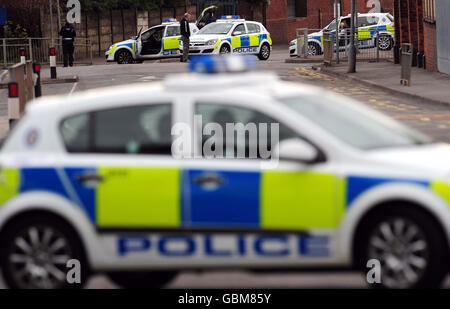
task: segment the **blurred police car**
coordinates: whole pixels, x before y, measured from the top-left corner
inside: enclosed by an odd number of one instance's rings
[[[393,16],[388,13],[368,13],[364,14],[358,14],[357,35],[359,48],[364,48],[375,47],[378,39],[379,49],[383,51],[390,50],[393,46],[395,31],[394,20]],[[333,37],[335,42],[336,22],[334,19],[329,25],[320,31],[308,35],[308,55],[314,56],[323,54],[323,37],[324,31],[330,31],[330,37]],[[340,28],[340,49],[344,50],[346,45],[349,43],[350,35],[349,31],[351,16],[349,15],[339,18],[339,24],[343,23],[346,25],[344,29]],[[289,49],[290,56],[297,56],[297,39],[295,39],[290,42]],[[300,43],[303,44],[303,39],[300,37]]]
[[[180,24],[174,19],[166,19],[165,22],[160,25],[152,27],[142,33],[142,28],[137,36],[121,42],[111,45],[105,55],[107,62],[116,62],[120,64],[130,63],[152,59],[179,57]],[[196,33],[198,29],[194,23],[190,23],[190,28],[192,33]]]
[[[247,21],[236,15],[226,15],[216,21],[205,26],[199,31],[195,35],[191,36],[190,41],[189,53],[192,55],[199,54],[225,54],[229,53],[238,54],[252,54],[257,55],[260,60],[267,60],[270,56],[272,45],[270,34],[261,23],[252,21]]]
[[[204,56],[193,58],[190,67],[194,71],[207,73],[172,76],[159,83],[95,90],[68,97],[46,97],[28,105],[26,112],[5,142],[0,153],[0,263],[4,278],[11,288],[57,288],[71,286],[66,280],[67,260],[80,260],[83,282],[91,273],[104,272],[122,286],[158,287],[168,282],[180,271],[231,268],[251,270],[344,267],[352,267],[366,272],[368,260],[377,259],[381,266],[381,286],[391,288],[431,287],[439,285],[449,269],[450,209],[450,145],[436,142],[400,124],[345,97],[310,86],[283,82],[270,73],[241,73],[244,57],[226,60]],[[215,138],[215,148],[224,150],[228,157],[205,157],[202,150],[215,136],[210,136],[213,122],[222,126],[232,123],[259,127],[259,142],[264,144],[264,124],[278,127],[278,143],[271,148],[271,158],[259,155],[253,159],[233,157],[236,147],[251,145],[245,134],[237,136],[230,145]],[[189,147],[173,147],[183,131],[194,144]],[[173,128],[181,124],[184,129],[179,132]],[[274,159],[279,159],[275,165],[265,164]],[[211,77],[217,71],[225,72]]]

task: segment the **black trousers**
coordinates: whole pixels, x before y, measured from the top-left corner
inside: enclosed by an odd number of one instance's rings
[[[73,66],[74,58],[73,59],[74,47],[73,42],[64,43],[63,41],[63,55],[64,67],[67,67],[68,65]]]

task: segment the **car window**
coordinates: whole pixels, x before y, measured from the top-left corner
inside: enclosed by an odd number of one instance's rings
[[[378,24],[379,18],[376,16],[368,16],[366,17],[358,17],[358,27],[365,27],[369,26],[376,25]]]
[[[334,20],[325,28],[324,29],[324,30],[333,31],[331,30],[336,30],[336,20]]]
[[[175,36],[179,36],[180,34],[180,27],[178,26],[169,26],[167,27],[166,36],[168,37]]]
[[[202,139],[202,153],[204,157],[211,157],[211,154],[204,150],[213,149],[219,151],[218,156],[233,158],[252,158],[259,158],[268,159],[267,152],[271,151],[271,146],[282,140],[300,136],[292,130],[271,117],[258,111],[251,109],[238,106],[217,104],[197,103],[195,111],[198,118],[200,116],[203,132]],[[278,135],[274,125],[278,125]],[[220,132],[213,131],[216,127]],[[214,147],[209,147],[212,143]]]
[[[259,25],[254,23],[247,23],[248,34],[249,33],[260,33],[261,31]]]
[[[319,95],[306,95],[289,97],[280,99],[281,102],[299,114],[308,119],[338,139],[354,147],[365,150],[388,147],[393,147],[423,144],[431,142],[431,139],[416,131],[407,127],[396,121],[349,99],[327,94]]]
[[[62,122],[61,131],[66,148],[68,152],[114,153],[135,154],[171,154],[171,104],[160,104],[158,105],[134,106],[97,111],[87,114],[77,115],[66,119]]]
[[[231,29],[233,25],[232,23],[221,23],[217,22],[215,23],[211,23],[205,26],[196,33],[200,34],[227,34]]]
[[[60,128],[62,137],[66,147],[67,151],[72,153],[81,152],[89,152],[89,141],[90,131],[89,114],[85,113],[68,118],[63,121]]]
[[[245,34],[246,32],[244,24],[241,24],[237,25],[233,31],[233,34],[231,35],[236,35],[236,33],[241,32],[241,34]]]
[[[152,40],[157,41],[161,41],[165,28],[165,26],[160,26],[162,27],[156,27],[149,30],[141,35],[141,40],[144,41]]]

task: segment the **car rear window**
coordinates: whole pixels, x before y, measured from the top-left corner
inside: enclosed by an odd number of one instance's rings
[[[71,116],[62,121],[60,129],[62,138],[64,142],[66,149],[69,153],[97,153],[150,154],[171,154],[171,146],[172,140],[171,131],[172,115],[171,104],[150,104],[152,105],[132,106],[103,110]]]

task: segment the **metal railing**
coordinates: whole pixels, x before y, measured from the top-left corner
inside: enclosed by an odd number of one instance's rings
[[[345,29],[341,30],[337,41],[335,31],[330,31],[328,35],[329,39],[327,40],[321,35],[311,35],[312,32],[319,32],[315,29],[300,28],[296,29],[297,41],[297,57],[306,58],[323,58],[325,53],[324,42],[332,40],[332,56],[334,61],[348,61],[348,56],[351,33]],[[374,61],[379,61],[394,58],[394,40],[390,33],[385,30],[376,29],[363,31],[360,29],[355,35],[355,39],[357,51],[357,60]],[[337,45],[335,41],[339,42]]]
[[[21,48],[25,48],[27,60],[38,61],[43,64],[49,63],[49,58],[48,54],[49,49],[52,45],[52,38],[0,38],[0,64],[4,67],[20,62],[19,49]],[[92,47],[90,39],[82,38],[76,38],[74,42],[74,54],[75,64],[92,64]],[[57,63],[63,63],[63,56],[61,39],[53,39],[56,50],[57,58]]]
[[[309,35],[312,33],[317,32],[322,30],[320,29],[298,28],[296,31],[297,45],[296,43],[297,49],[297,57],[300,57],[306,59],[310,56],[314,56],[315,55],[312,51],[310,47],[314,45],[309,44]]]

